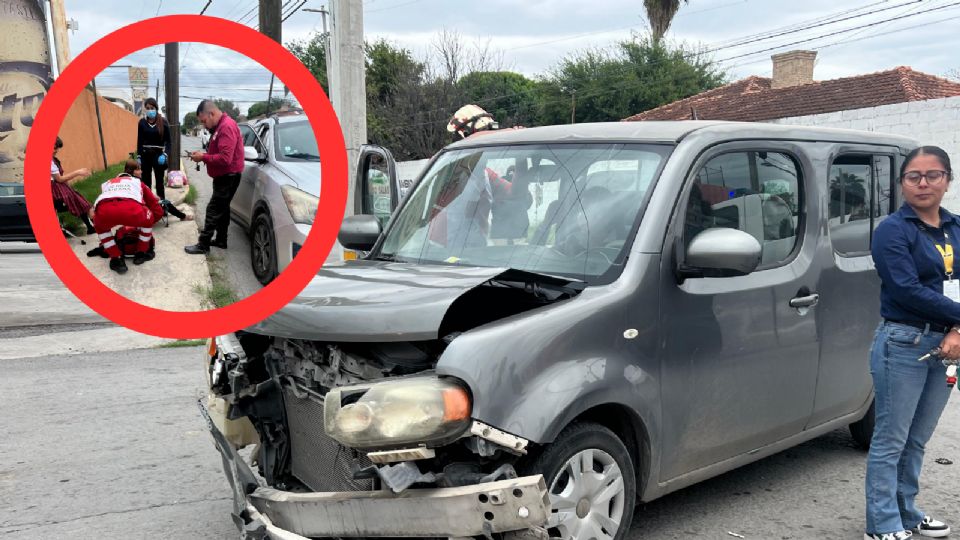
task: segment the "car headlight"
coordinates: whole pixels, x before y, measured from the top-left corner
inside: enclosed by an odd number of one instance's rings
[[[365,449],[396,448],[409,445],[426,444],[433,446],[445,444],[459,437],[469,426],[471,407],[470,395],[462,386],[452,381],[435,377],[415,377],[406,379],[389,380],[372,384],[338,388],[328,392],[324,399],[325,427],[327,434],[346,446]]]
[[[281,186],[282,195],[285,202],[295,223],[311,225],[314,221],[319,202],[319,198],[294,187],[287,185]]]

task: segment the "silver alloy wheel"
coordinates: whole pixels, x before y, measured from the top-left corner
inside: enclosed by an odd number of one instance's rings
[[[255,258],[254,263],[259,275],[265,275],[269,270],[272,263],[272,255],[270,233],[267,229],[265,224],[260,224],[255,232],[254,242],[255,250]]]
[[[552,532],[551,536],[569,540],[611,540],[616,536],[624,513],[625,489],[621,470],[611,455],[599,449],[586,449],[577,453],[566,462],[551,483],[549,493],[552,509],[546,528]]]

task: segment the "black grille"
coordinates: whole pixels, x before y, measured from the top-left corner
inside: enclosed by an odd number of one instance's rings
[[[372,465],[367,457],[341,445],[336,441],[326,435],[324,428],[324,411],[322,399],[309,395],[299,398],[288,386],[284,386],[284,399],[291,444],[292,474],[314,491],[365,491],[373,489],[373,480],[353,480],[351,464],[357,459],[360,467]],[[306,393],[298,390],[301,395]]]

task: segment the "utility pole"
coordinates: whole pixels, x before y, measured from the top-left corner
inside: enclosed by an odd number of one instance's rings
[[[54,43],[56,51],[57,63],[58,71],[62,72],[66,67],[70,60],[69,41],[67,30],[69,25],[66,19],[64,3],[64,0],[49,0],[51,21],[54,37]]]
[[[166,114],[171,141],[171,153],[168,157],[168,171],[180,170],[180,156],[181,138],[179,116],[179,42],[165,43],[165,92]]]
[[[261,32],[282,45],[282,6],[280,0],[259,0],[259,27]],[[268,95],[266,114],[270,113],[275,74],[271,74],[271,80]]]
[[[571,120],[571,124],[575,124],[576,102],[576,89],[572,89],[572,103]]]
[[[93,92],[93,96],[97,121],[99,138],[100,142],[104,171],[108,168],[107,158],[106,156],[102,125],[101,115],[99,105],[99,98],[96,86],[95,77],[91,80],[91,84]]]
[[[366,107],[365,62],[363,23],[363,0],[330,0],[332,11],[332,26],[330,48],[330,60],[327,65],[329,88],[334,108],[342,128],[348,157],[348,192],[346,215],[353,215],[359,212],[357,205],[355,172],[357,168],[360,148],[367,140]]]

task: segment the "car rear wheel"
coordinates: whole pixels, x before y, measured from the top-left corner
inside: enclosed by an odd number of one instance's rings
[[[636,478],[634,465],[624,444],[612,431],[600,425],[591,423],[577,423],[568,427],[528,465],[523,467],[528,474],[543,473],[548,489],[552,512],[546,526],[550,537],[568,540],[620,540],[626,535],[632,518],[636,499]]]
[[[261,212],[255,217],[251,238],[251,261],[254,274],[261,284],[267,285],[277,276],[277,256],[276,245],[272,221],[266,212]]]
[[[873,435],[875,424],[875,402],[872,402],[865,416],[860,421],[850,424],[849,428],[852,436],[858,447],[864,450],[869,450],[871,441]]]

